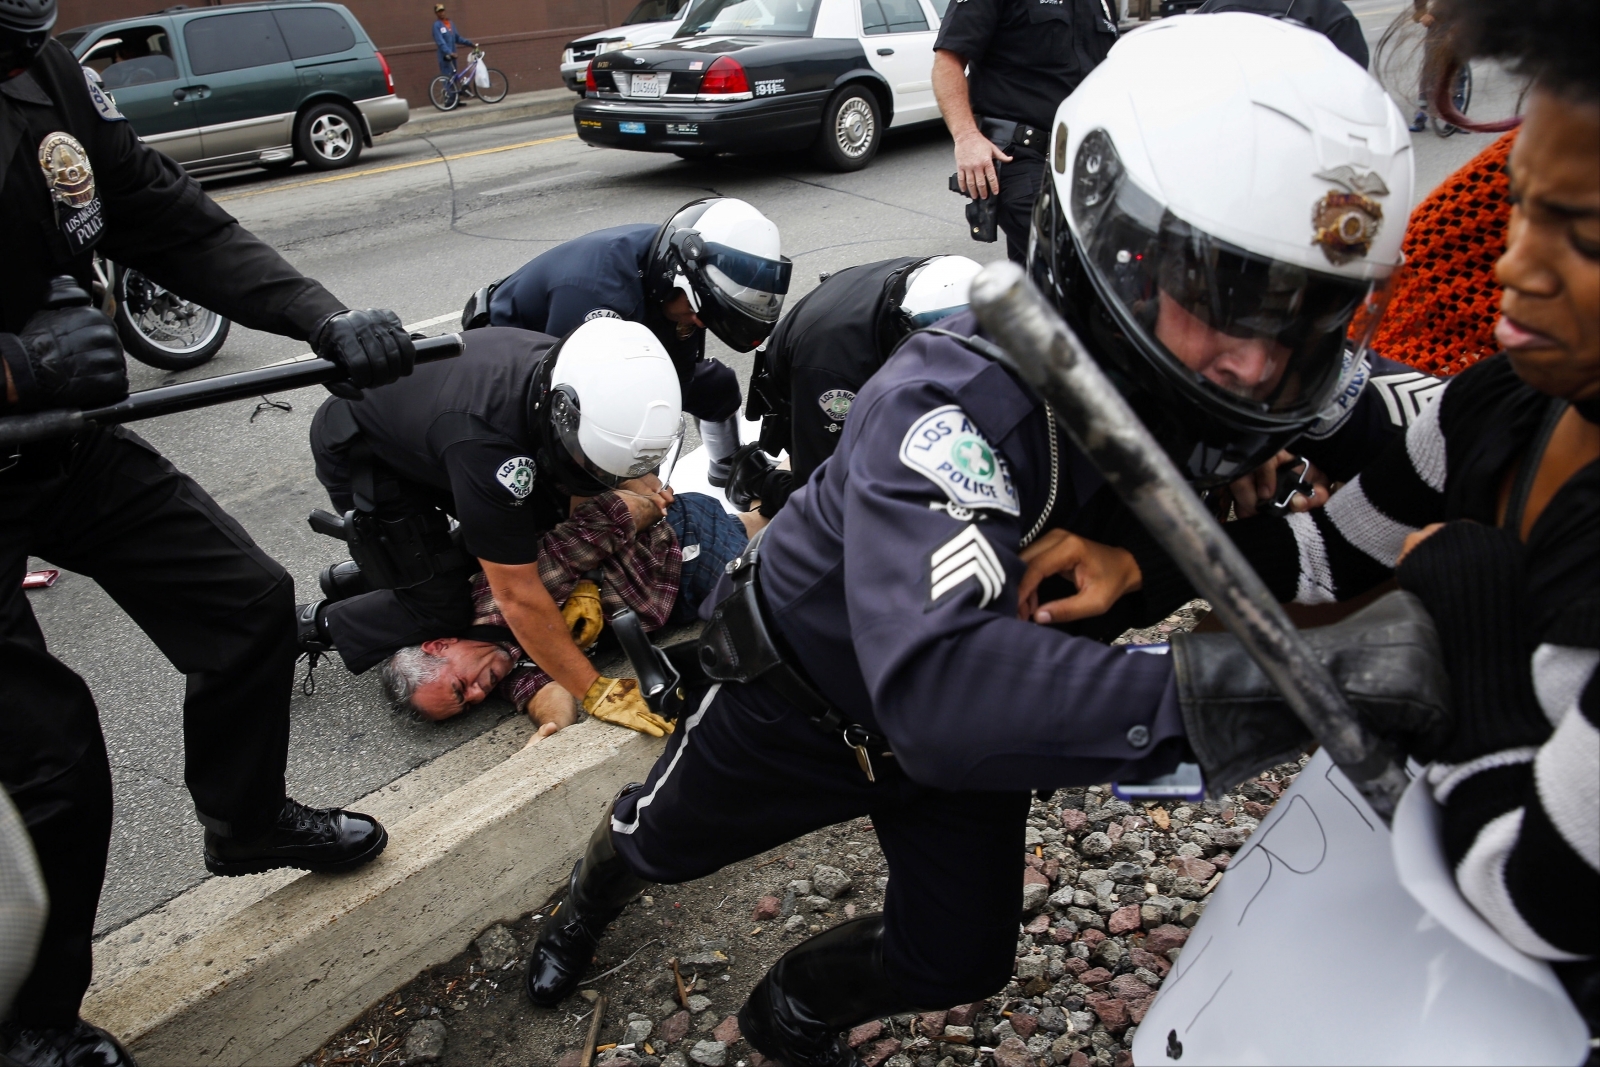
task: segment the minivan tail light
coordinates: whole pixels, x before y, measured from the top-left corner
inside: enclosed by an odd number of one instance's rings
[[[739,62],[728,56],[722,56],[715,60],[705,72],[698,91],[699,95],[706,96],[712,95],[723,96],[741,94],[746,98],[750,97],[750,87],[745,70]]]
[[[375,50],[376,57],[380,64],[386,82],[388,94],[395,95],[395,85],[391,69],[386,59],[381,52]]]
[[[597,83],[594,70],[593,59],[586,65],[585,76],[585,85],[586,93],[597,93]]]

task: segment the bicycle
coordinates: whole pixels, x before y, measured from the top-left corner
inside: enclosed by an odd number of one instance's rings
[[[506,97],[509,84],[507,76],[501,70],[486,67],[484,50],[480,48],[470,52],[468,64],[453,75],[439,75],[430,85],[429,94],[432,104],[441,111],[448,111],[455,108],[463,97],[470,96],[489,104],[497,103]],[[488,87],[481,87],[476,84],[476,78],[481,64],[487,73]]]

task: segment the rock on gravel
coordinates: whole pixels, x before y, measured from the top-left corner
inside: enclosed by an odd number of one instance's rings
[[[445,1049],[447,1033],[446,1027],[440,1020],[428,1019],[414,1023],[407,1035],[404,1054],[406,1062],[412,1064],[428,1064],[438,1062],[442,1057]]]
[[[521,947],[517,938],[508,928],[501,924],[497,924],[480,934],[474,943],[485,970],[497,970],[520,955]]]
[[[892,1037],[877,1041],[866,1047],[857,1050],[857,1053],[865,1067],[877,1067],[892,1056],[901,1050],[901,1042],[897,1039]]]
[[[689,1053],[689,1059],[706,1067],[726,1067],[727,1046],[724,1042],[715,1040],[704,1040],[696,1043]]]
[[[825,865],[819,865],[814,868],[811,881],[816,894],[830,900],[834,900],[848,892],[852,888],[853,881],[850,875],[838,868]]]
[[[656,1032],[658,1037],[663,1044],[675,1044],[683,1039],[687,1035],[691,1022],[691,1015],[689,1011],[684,1010],[674,1013],[662,1022]]]
[[[852,1028],[847,1034],[847,1043],[852,1048],[858,1048],[862,1045],[879,1037],[883,1030],[883,1023],[879,1020],[872,1020]]]
[[[714,1040],[722,1042],[726,1045],[730,1045],[739,1040],[741,1036],[737,1016],[729,1015],[720,1022],[712,1031],[712,1036]]]
[[[1150,931],[1143,946],[1146,951],[1163,957],[1169,949],[1182,946],[1189,937],[1189,930],[1179,926],[1168,924]]]
[[[654,1028],[651,1020],[634,1012],[629,1017],[621,1042],[625,1044],[638,1044],[649,1038]]]
[[[1001,1041],[992,1054],[995,1067],[1036,1067],[1036,1059],[1023,1042],[1014,1036]]]
[[[760,898],[752,912],[752,920],[760,922],[769,921],[779,917],[782,907],[782,902],[778,897],[769,895]]]

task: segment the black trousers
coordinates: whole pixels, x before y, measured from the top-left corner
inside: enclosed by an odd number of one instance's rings
[[[203,822],[225,832],[249,833],[274,821],[284,803],[291,686],[296,655],[293,581],[201,488],[135,434],[120,427],[85,430],[72,444],[29,452],[25,461],[0,474],[0,778],[30,831],[50,894],[50,913],[36,963],[10,1011],[17,1022],[42,1026],[70,1024],[91,976],[91,939],[111,827],[111,776],[95,703],[83,680],[50,655],[21,583],[30,554],[93,578],[188,678],[184,703],[185,780]]]
[[[876,783],[869,782],[840,736],[823,732],[774,692],[758,684],[725,684],[694,694],[690,709],[644,783],[619,799],[612,821],[612,842],[638,876],[672,884],[701,877],[814,830],[861,816],[870,816],[891,872],[884,909],[886,965],[906,1008],[934,1009],[975,1001],[1003,987],[1012,972],[1021,903],[1021,865],[1028,792],[947,792],[911,782],[892,758],[872,753]]]
[[[1026,268],[1026,256],[1033,209],[1042,184],[1046,180],[1044,156],[1034,150],[1012,145],[1003,149],[1013,157],[1011,163],[996,163],[997,177],[1000,183],[998,224],[1006,239],[1008,258]]]
[[[399,649],[463,631],[471,625],[474,615],[469,578],[478,568],[476,561],[464,557],[462,564],[410,589],[383,589],[330,603],[322,615],[342,661],[352,673],[360,674],[377,665]],[[311,439],[317,477],[328,492],[334,510],[342,516],[355,507],[347,454],[328,445],[323,431],[326,403],[313,419]],[[448,537],[448,518],[423,489],[386,474],[376,512],[381,518],[421,512],[436,521],[442,536]]]

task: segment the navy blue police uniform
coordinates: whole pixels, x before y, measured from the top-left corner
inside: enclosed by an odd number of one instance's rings
[[[1000,191],[998,226],[1006,234],[1008,257],[1025,265],[1032,209],[1044,177],[1044,157],[1057,107],[1106,56],[1118,37],[1112,0],[957,0],[948,7],[933,48],[958,54],[967,64],[969,102],[980,131],[1013,160],[1009,163],[995,162]]]
[[[615,317],[645,324],[664,345],[679,374],[684,411],[704,421],[721,422],[737,412],[741,401],[738,379],[731,367],[705,355],[705,329],[696,328],[682,333],[647,296],[644,278],[660,225],[636,224],[598,230],[544,252],[498,284],[489,302],[489,325],[515,327],[561,337],[592,317]]]
[[[314,416],[310,433],[317,475],[340,516],[359,507],[386,523],[422,519],[433,576],[404,588],[382,588],[325,604],[324,627],[348,669],[360,674],[400,648],[466,631],[474,617],[469,581],[482,559],[511,566],[536,562],[539,538],[567,517],[569,498],[553,475],[534,419],[554,337],[523,330],[489,328],[467,332],[464,351],[457,359],[420,365],[410,377],[365,392],[359,401],[330,397]],[[460,523],[453,535],[446,516]]]
[[[764,677],[748,683],[721,683],[691,694],[687,715],[645,782],[617,799],[610,826],[614,847],[638,877],[669,883],[696,878],[822,826],[870,815],[889,865],[883,947],[886,970],[906,1002],[935,1007],[978,999],[1003,985],[1011,972],[1019,905],[1016,866],[1031,789],[1168,773],[1186,751],[1175,690],[1166,656],[1133,653],[1021,621],[1016,616],[1021,549],[1049,525],[1062,524],[1101,488],[1096,474],[1052,426],[1042,403],[999,364],[944,335],[916,333],[857,395],[836,451],[770,524],[759,544],[760,598],[792,665],[839,714],[827,729]],[[952,332],[971,332],[975,320],[966,314],[946,321]]]

